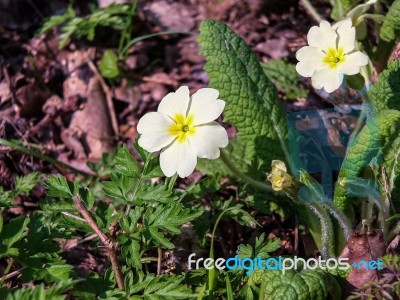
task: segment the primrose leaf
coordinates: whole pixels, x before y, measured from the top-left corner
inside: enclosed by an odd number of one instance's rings
[[[281,270],[276,271],[266,270],[267,271],[257,270],[250,275],[249,284],[260,284],[264,281],[264,299],[306,300],[309,299],[321,300],[330,299],[340,299],[341,290],[338,284],[330,275],[319,270],[302,270],[299,272],[292,270],[288,270],[283,274]],[[328,295],[331,291],[332,295]]]
[[[285,93],[285,99],[294,99],[304,97],[309,93],[300,85],[298,79],[299,77],[294,64],[289,63],[282,59],[277,60],[272,60],[265,63],[261,63],[263,69],[265,73],[273,82],[279,89]]]
[[[237,138],[245,148],[243,157],[236,162],[236,166],[246,171],[249,163],[258,158],[264,163],[264,171],[268,170],[272,159],[285,160],[285,156],[288,154],[286,121],[284,108],[278,97],[276,88],[272,82],[266,77],[260,64],[245,42],[235,33],[225,25],[213,20],[205,20],[200,27],[200,36],[198,40],[201,48],[201,54],[207,59],[205,68],[210,78],[210,86],[220,91],[219,98],[223,99],[226,103],[224,114],[225,121],[236,126],[238,130]]]
[[[380,137],[382,148],[381,148],[387,181],[387,190],[391,193],[392,199],[395,203],[399,203],[400,189],[400,117],[400,111],[392,111],[394,110],[382,113],[382,117],[380,119]]]
[[[400,110],[400,99],[398,93],[400,89],[400,60],[399,60],[389,62],[387,69],[383,71],[380,75],[376,84],[374,84],[368,93],[368,95],[378,112],[379,113],[385,110],[390,109]]]
[[[399,36],[400,30],[400,0],[395,0],[392,5],[391,5],[382,25],[379,35],[381,39],[387,42],[395,41]]]
[[[349,191],[357,188],[356,183],[354,183],[360,179],[359,175],[363,167],[368,166],[372,162],[380,163],[378,154],[382,154],[385,169],[389,192],[396,194],[400,192],[397,188],[400,188],[399,181],[400,166],[399,162],[400,148],[400,111],[390,110],[381,112],[377,119],[377,126],[368,126],[364,127],[355,140],[354,146],[349,148],[345,159],[342,164],[335,190],[334,203],[344,210],[350,205],[347,201]],[[369,188],[373,189],[373,186],[361,186],[362,189]]]
[[[352,179],[359,178],[361,181],[361,170],[370,164],[373,159],[379,159],[380,148],[379,131],[380,121],[379,117],[366,124],[361,131],[355,138],[351,145],[348,147],[345,159],[343,160],[336,185],[333,200],[336,206],[343,211],[350,212],[351,210],[350,205],[350,201],[348,201],[349,193],[357,182]],[[356,192],[353,197],[357,194]]]

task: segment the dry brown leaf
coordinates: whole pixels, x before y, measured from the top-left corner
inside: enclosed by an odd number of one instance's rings
[[[353,233],[339,257],[349,259],[348,263],[351,264],[355,263],[358,264],[362,260],[368,261],[375,260],[383,256],[385,252],[385,245],[382,230],[376,229],[370,232],[366,231],[357,231]],[[359,268],[354,268],[347,278],[347,281],[354,286],[358,288],[369,282],[378,278],[378,274],[377,270],[366,269],[364,265]]]

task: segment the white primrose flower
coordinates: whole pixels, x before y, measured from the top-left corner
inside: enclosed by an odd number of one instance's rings
[[[166,176],[170,177],[177,173],[182,178],[189,176],[194,170],[197,163],[197,157],[211,159],[215,159],[220,156],[220,152],[219,148],[225,148],[228,144],[228,136],[226,130],[220,125],[214,121],[220,116],[226,103],[222,100],[218,99],[219,92],[211,88],[206,88],[200,89],[190,98],[188,87],[182,86],[176,92],[167,94],[161,101],[156,112],[151,112],[144,115],[139,121],[137,127],[138,133],[141,134],[138,142],[141,147],[150,152],[155,152],[161,150],[160,157],[160,165],[163,172]]]
[[[322,21],[319,26],[314,26],[308,31],[307,39],[309,46],[303,47],[296,52],[296,57],[299,61],[296,66],[297,72],[302,76],[307,77],[311,77],[312,85],[317,89],[325,88],[326,92],[330,93],[339,88],[343,81],[343,75],[354,75],[359,73],[361,67],[367,65],[369,60],[368,56],[361,52],[355,49],[356,41],[355,37],[356,33],[350,18],[341,22],[335,31],[327,21]]]

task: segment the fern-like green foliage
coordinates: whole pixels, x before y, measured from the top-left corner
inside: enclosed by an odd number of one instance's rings
[[[90,41],[94,40],[96,29],[99,27],[110,27],[117,30],[122,30],[127,21],[126,19],[129,14],[129,5],[121,4],[112,4],[108,7],[98,9],[88,16],[83,18],[76,16],[74,9],[70,6],[66,12],[63,15],[50,17],[43,25],[39,32],[39,34],[46,32],[56,27],[61,26],[61,36],[59,44],[59,47],[62,48],[66,45],[69,39],[74,35],[79,38],[85,37]]]
[[[311,299],[315,300],[336,299],[340,299],[341,293],[341,289],[333,277],[329,273],[318,270],[302,270],[300,271],[288,270],[283,275],[282,271],[256,270],[250,276],[248,283],[250,285],[261,285],[261,288],[264,295],[263,299],[286,300],[306,300]]]
[[[66,294],[67,290],[71,288],[76,282],[72,280],[66,280],[68,281],[58,283],[46,288],[44,284],[37,285],[34,287],[26,287],[15,290],[8,290],[5,288],[0,288],[0,298],[7,300],[44,300],[48,299],[57,300],[62,300],[66,299]]]
[[[288,153],[287,138],[287,130],[285,120],[285,114],[282,104],[279,100],[275,86],[265,75],[260,63],[243,40],[227,26],[217,21],[207,20],[200,25],[200,36],[198,40],[201,48],[201,53],[207,61],[205,67],[210,79],[210,86],[220,91],[220,98],[226,101],[226,107],[224,113],[225,121],[235,125],[238,130],[237,140],[242,146],[242,157],[238,157],[234,162],[237,167],[245,171],[249,169],[251,162],[259,159],[264,164],[264,170],[270,168],[270,161],[274,159],[286,160],[284,155]]]
[[[399,38],[400,30],[400,0],[395,0],[389,9],[389,10],[383,23],[379,34],[380,38],[385,41],[388,42],[394,41]]]

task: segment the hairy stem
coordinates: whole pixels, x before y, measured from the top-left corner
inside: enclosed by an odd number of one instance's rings
[[[344,235],[347,241],[352,232],[352,227],[350,221],[346,215],[341,211],[335,207],[332,203],[328,202],[324,202],[323,205],[331,214],[338,221],[339,225],[343,230]]]
[[[221,151],[221,158],[222,160],[231,172],[240,179],[249,184],[252,185],[260,190],[271,192],[273,192],[272,187],[262,182],[255,180],[247,175],[245,174],[236,167],[229,158],[227,154],[222,150]]]
[[[326,258],[334,257],[334,248],[333,241],[332,237],[334,236],[333,227],[329,216],[323,208],[320,203],[307,203],[307,205],[313,213],[317,216],[320,221],[321,225],[321,257]]]
[[[97,235],[102,243],[104,244],[108,251],[109,257],[111,262],[112,268],[114,272],[117,284],[119,289],[124,290],[124,283],[122,274],[120,266],[118,262],[116,252],[118,248],[118,243],[110,238],[103,232],[95,221],[92,217],[90,213],[87,209],[85,205],[78,196],[74,196],[73,201],[77,209],[82,216]]]
[[[318,23],[319,23],[322,21],[322,17],[319,14],[315,8],[311,3],[309,0],[300,0],[301,5],[302,5],[308,14]]]

